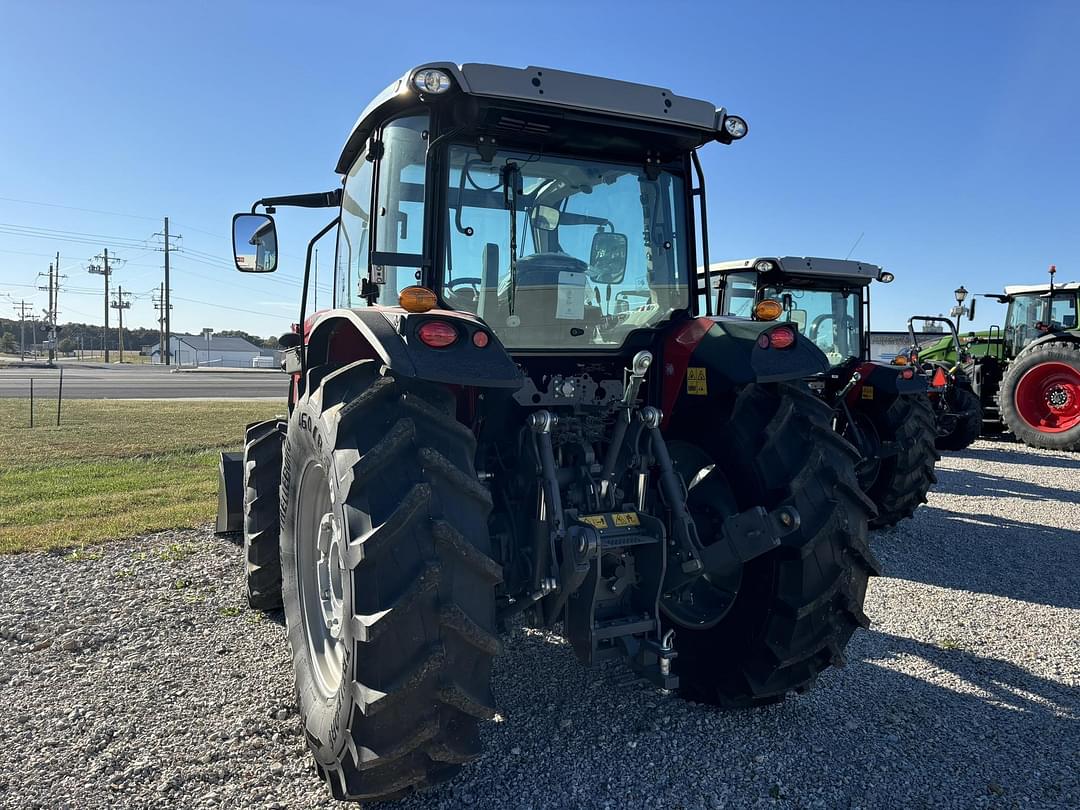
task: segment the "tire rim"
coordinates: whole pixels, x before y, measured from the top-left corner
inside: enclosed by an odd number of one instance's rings
[[[1049,362],[1039,364],[1026,372],[1021,378],[1017,386],[1015,397],[1017,411],[1026,424],[1038,431],[1046,433],[1058,433],[1070,430],[1080,424],[1080,372],[1064,362]]]
[[[301,479],[298,496],[297,533],[297,560],[300,610],[316,685],[325,698],[333,696],[341,685],[345,648],[342,636],[344,617],[343,601],[344,583],[343,540],[339,522],[334,512],[326,473],[322,465],[314,464],[306,469]]]

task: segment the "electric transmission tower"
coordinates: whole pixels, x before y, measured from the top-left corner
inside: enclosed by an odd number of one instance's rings
[[[123,312],[131,307],[131,301],[125,300],[125,296],[130,298],[131,293],[125,293],[120,286],[117,286],[117,298],[109,305],[113,308],[118,310],[118,337],[119,363],[123,363],[124,340],[123,325]]]
[[[164,276],[162,297],[164,346],[168,346],[171,341],[170,312],[172,308],[171,301],[170,272],[170,253],[181,249],[177,240],[182,239],[182,235],[174,234],[170,235],[169,228],[169,219],[166,215],[164,219],[164,230],[153,235],[161,239],[162,243],[158,250],[164,252]],[[170,351],[166,350],[164,360],[166,366],[171,364]]]
[[[106,247],[102,253],[92,259],[87,272],[104,276],[104,317],[103,340],[104,359],[105,363],[109,362],[108,336],[110,303],[109,298],[109,279],[113,270],[110,266],[110,262],[118,262],[116,255],[110,256]]]

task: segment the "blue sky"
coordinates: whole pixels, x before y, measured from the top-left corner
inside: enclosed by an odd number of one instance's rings
[[[875,327],[900,328],[909,313],[947,310],[956,286],[996,292],[1006,283],[1036,283],[1055,262],[1059,281],[1080,280],[1080,5],[1068,2],[660,3],[436,3],[88,3],[6,0],[0,45],[0,311],[10,318],[12,297],[46,305],[36,277],[59,250],[68,290],[60,292],[61,320],[102,320],[101,278],[86,273],[87,260],[106,246],[126,260],[112,280],[136,294],[126,322],[155,326],[150,293],[161,282],[161,258],[152,238],[167,214],[185,249],[173,258],[174,330],[235,329],[278,335],[295,318],[306,238],[326,220],[326,212],[280,212],[281,271],[271,276],[243,276],[230,269],[228,233],[231,215],[262,195],[327,190],[339,183],[332,170],[346,133],[369,98],[414,64],[435,59],[546,66],[666,86],[680,94],[708,99],[746,117],[752,130],[742,143],[704,148],[713,259],[769,254],[843,257],[863,234],[853,256],[884,265],[898,276],[894,284],[876,289]],[[319,251],[324,291],[329,289],[332,241]],[[984,300],[977,325],[1001,319],[996,304]]]

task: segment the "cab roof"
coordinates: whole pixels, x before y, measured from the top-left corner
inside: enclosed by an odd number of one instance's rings
[[[1004,287],[1005,296],[1011,296],[1028,293],[1049,293],[1050,289],[1050,285],[1046,282],[1045,284],[1027,285],[1012,285]],[[1067,282],[1054,285],[1054,290],[1080,290],[1080,282]]]
[[[814,257],[797,257],[793,256],[779,257],[763,256],[739,260],[733,260],[710,264],[710,273],[723,274],[753,270],[758,262],[765,260],[774,263],[777,271],[792,275],[808,277],[845,279],[860,284],[867,284],[877,279],[882,271],[880,266],[856,260],[842,260]]]
[[[451,78],[451,86],[446,95],[465,95],[629,118],[697,132],[702,144],[714,139],[722,130],[726,111],[706,101],[679,96],[664,88],[533,66],[520,68],[474,63],[431,62],[417,66],[389,85],[366,106],[350,133],[336,167],[338,173],[345,174],[373,130],[398,107],[410,106],[420,100],[420,95],[412,86],[411,79],[419,70],[434,69],[446,72]]]

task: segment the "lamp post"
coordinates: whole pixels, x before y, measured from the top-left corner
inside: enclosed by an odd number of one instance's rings
[[[956,329],[959,334],[961,317],[964,311],[963,303],[968,295],[968,290],[962,285],[953,292],[958,305],[954,308],[954,312],[956,319]]]

